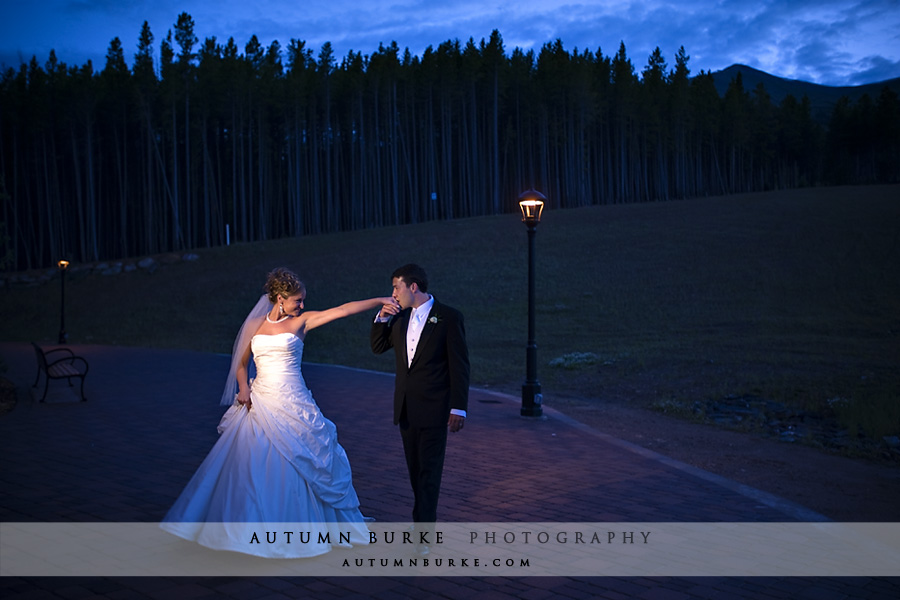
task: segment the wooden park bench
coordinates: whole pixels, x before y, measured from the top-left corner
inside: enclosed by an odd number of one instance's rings
[[[89,368],[88,362],[82,357],[75,355],[73,351],[68,348],[58,348],[45,351],[36,343],[32,342],[37,357],[38,369],[36,380],[32,387],[36,388],[41,378],[41,374],[45,373],[45,384],[43,394],[39,400],[43,403],[46,397],[50,379],[67,379],[72,387],[72,378],[81,378],[81,400],[86,401],[84,394],[84,381]]]

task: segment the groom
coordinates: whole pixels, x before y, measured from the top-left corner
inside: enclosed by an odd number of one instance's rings
[[[455,309],[438,302],[428,292],[427,274],[419,265],[411,264],[398,268],[392,275],[393,297],[397,304],[383,306],[371,330],[371,348],[377,355],[393,348],[396,360],[396,370],[393,417],[395,425],[399,425],[414,497],[413,519],[418,531],[429,532],[435,522],[448,432],[459,432],[465,424],[469,383],[469,362],[462,314]],[[420,551],[427,552],[428,540]]]

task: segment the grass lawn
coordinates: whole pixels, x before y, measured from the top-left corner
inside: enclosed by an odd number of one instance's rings
[[[900,185],[808,189],[658,203],[602,206],[565,210],[546,209],[536,237],[538,374],[548,406],[570,402],[617,402],[640,406],[682,406],[698,400],[750,395],[810,410],[835,412],[845,425],[875,437],[900,434]],[[197,251],[200,260],[109,276],[74,270],[67,279],[66,327],[72,344],[137,345],[228,353],[238,326],[259,295],[267,271],[279,265],[293,269],[307,282],[309,311],[351,300],[390,293],[391,270],[407,262],[419,262],[429,272],[432,294],[465,313],[474,385],[518,395],[524,375],[527,329],[527,231],[514,214],[264,242]],[[0,340],[54,343],[59,325],[59,282],[0,290]],[[369,316],[357,315],[311,333],[304,359],[390,372],[393,358],[373,355],[368,348]]]

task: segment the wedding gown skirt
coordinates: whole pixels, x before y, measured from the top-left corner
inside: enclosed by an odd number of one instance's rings
[[[322,415],[303,379],[301,372],[303,341],[292,333],[257,335],[250,341],[258,374],[251,384],[251,409],[235,403],[223,416],[217,430],[222,434],[160,525],[164,530],[207,547],[242,552],[270,558],[291,558],[313,556],[329,551],[333,545],[366,544],[369,540],[369,533],[359,509],[359,501],[352,484],[351,469],[344,449],[338,444],[335,425]],[[266,531],[277,532],[277,543],[267,543]],[[291,543],[285,543],[284,531],[292,531]],[[252,541],[255,532],[259,543]]]

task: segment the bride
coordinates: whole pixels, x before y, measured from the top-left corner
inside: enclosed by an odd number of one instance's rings
[[[236,339],[223,402],[231,405],[217,426],[221,435],[160,525],[164,530],[207,547],[273,558],[292,558],[313,556],[330,551],[333,545],[367,544],[370,538],[352,482],[350,465],[344,450],[338,443],[335,425],[322,415],[301,375],[301,359],[306,333],[331,321],[393,303],[390,297],[351,302],[323,311],[302,311],[306,295],[304,284],[288,269],[276,269],[268,275],[264,294],[245,321]],[[255,379],[249,379],[251,353],[257,370]],[[278,532],[277,543],[269,543],[265,532]],[[294,536],[285,538],[284,531],[292,531]]]

